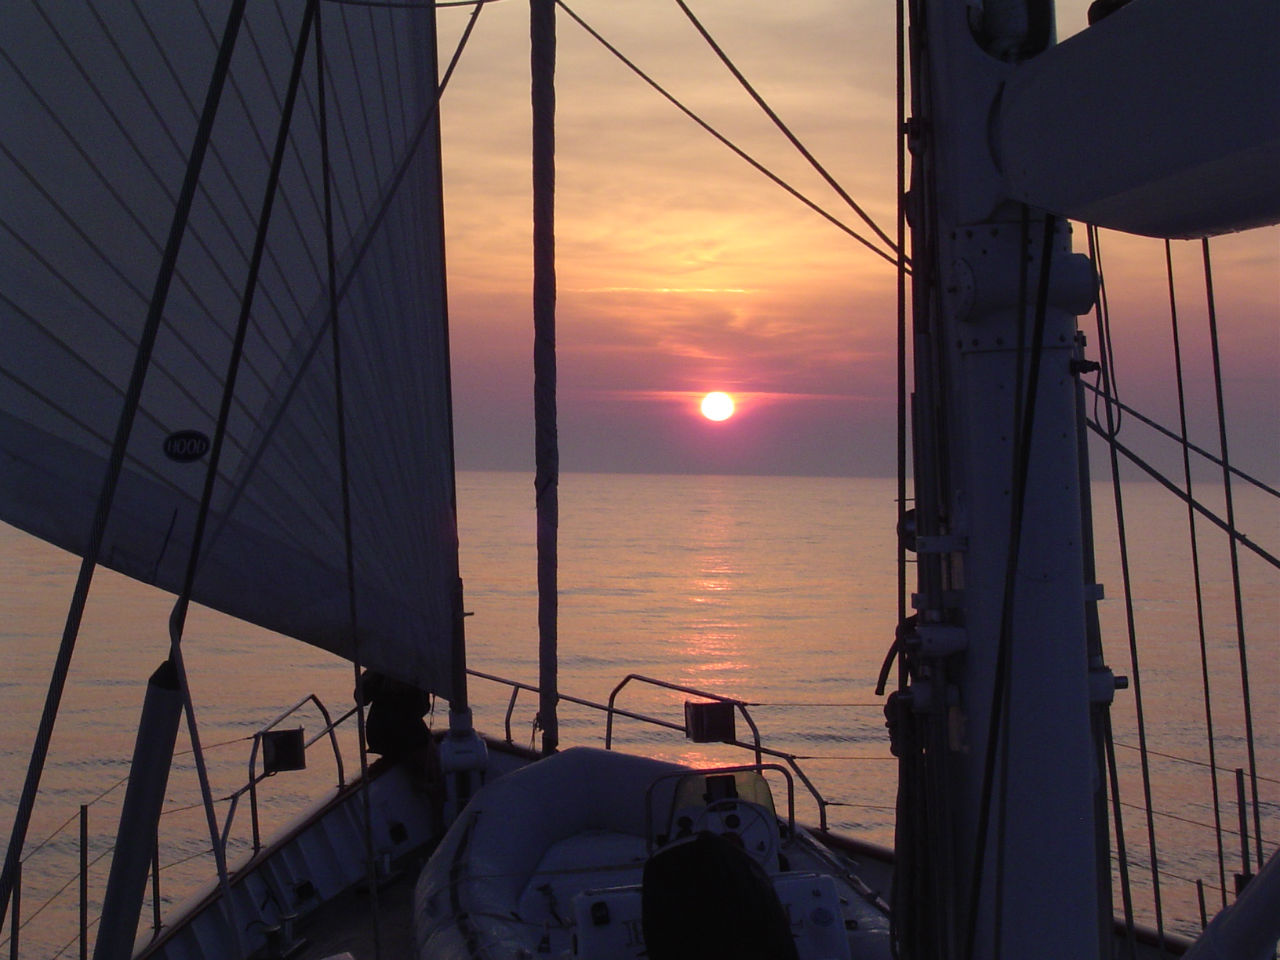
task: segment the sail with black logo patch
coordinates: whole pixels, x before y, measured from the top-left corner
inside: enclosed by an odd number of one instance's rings
[[[180,463],[190,463],[198,461],[210,450],[210,438],[200,431],[190,430],[182,430],[169,435],[164,442],[164,453],[170,459]]]
[[[332,58],[323,92],[316,78],[314,45],[298,30],[307,4],[249,5],[201,158],[195,153],[220,43],[198,4],[167,9],[146,27],[130,6],[10,10],[5,32],[22,38],[0,80],[6,190],[0,196],[5,295],[0,307],[0,518],[78,554],[88,549],[115,450],[120,466],[100,551],[101,563],[175,592],[181,589],[214,447],[220,446],[194,588],[195,601],[352,657],[353,619],[365,664],[445,695],[449,694],[457,567],[440,218],[434,27],[431,16],[409,6],[377,18],[350,18],[342,39],[356,54]],[[355,603],[348,602],[340,415],[345,429]],[[380,137],[365,135],[369,115],[396,117]],[[136,416],[121,435],[131,391],[137,395]],[[252,304],[242,336],[237,335],[243,303]],[[159,324],[145,356],[149,316]],[[183,187],[199,171],[186,210]],[[329,149],[322,152],[322,107]]]

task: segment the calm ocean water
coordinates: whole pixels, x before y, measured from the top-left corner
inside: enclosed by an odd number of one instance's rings
[[[872,687],[894,629],[894,482],[872,479],[568,475],[561,485],[561,692],[600,702],[626,673],[638,673],[746,700],[767,744],[807,758],[801,765],[829,801],[831,827],[890,843],[895,772]],[[143,684],[166,654],[169,598],[100,571],[89,605],[28,844],[22,910],[22,957],[77,956],[79,807],[88,803],[91,918],[101,897]],[[1195,880],[1202,878],[1211,910],[1220,897],[1204,733],[1201,672],[1184,508],[1150,484],[1134,484],[1125,498],[1152,775],[1162,911],[1172,929],[1198,927]],[[224,798],[245,780],[251,733],[311,692],[336,715],[351,706],[352,668],[325,654],[202,610],[192,617],[184,646],[216,797]],[[470,667],[530,683],[537,681],[532,484],[524,474],[463,473],[459,487]],[[0,525],[0,646],[4,716],[0,720],[0,827],[7,838],[76,568],[69,556]],[[1234,769],[1245,765],[1240,666],[1225,540],[1202,530],[1210,674],[1214,697],[1228,880],[1240,867]],[[1264,841],[1269,853],[1280,833],[1280,601],[1275,573],[1245,551],[1241,560]],[[212,872],[209,839],[190,755],[182,755],[171,778],[161,851],[163,913],[189,898]],[[1114,715],[1122,784],[1124,828],[1140,915],[1150,919],[1155,909],[1131,690],[1119,694]],[[317,743],[305,772],[272,778],[265,831],[293,819],[338,779],[333,754]],[[1099,576],[1110,599],[1102,610],[1109,662],[1118,674],[1132,675],[1115,535],[1099,532]],[[615,733],[620,746],[693,762],[741,762],[742,756],[687,743],[676,735],[620,721]],[[1280,512],[1239,490],[1236,509],[1247,534],[1274,552],[1280,533]],[[633,684],[618,705],[680,722],[682,695]],[[477,679],[471,688],[478,726],[500,734],[510,691]],[[562,743],[601,743],[604,719],[586,708],[565,706],[560,717]],[[536,698],[524,693],[513,712],[513,739],[529,743]],[[1094,485],[1100,532],[1110,528],[1111,487]],[[236,816],[234,852],[248,849],[248,814]],[[318,730],[319,713],[309,704],[288,724]],[[343,741],[347,777],[357,764],[350,734]],[[801,793],[800,814],[813,823],[816,807]]]

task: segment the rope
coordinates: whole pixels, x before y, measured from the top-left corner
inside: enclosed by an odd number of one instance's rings
[[[1114,441],[1120,425],[1113,417],[1113,406],[1108,402],[1105,406],[1107,417],[1106,437],[1112,442],[1108,443],[1123,585],[1125,615],[1131,666],[1131,682],[1134,694],[1144,801],[1148,809],[1153,808],[1150,771],[1147,745],[1133,597],[1132,580],[1117,452],[1118,443]],[[1114,357],[1110,344],[1109,312],[1106,305],[1105,281],[1099,269],[1100,295],[1095,312],[1099,329],[1099,338],[1105,348],[1101,353],[1101,376],[1104,394],[1112,396],[1114,388]],[[1157,935],[1163,945],[1164,936],[1163,909],[1154,821],[1148,817],[1148,833]],[[1088,229],[1090,254],[1095,263],[1100,263],[1100,245],[1096,226]]]
[[[1104,386],[1102,396],[1118,403],[1118,392],[1113,341],[1112,343],[1108,292],[1098,229],[1090,224],[1087,229],[1089,256],[1093,260],[1097,274],[1099,295],[1095,310],[1098,325],[1100,345],[1100,380]],[[1108,437],[1118,436],[1122,421],[1117,413],[1114,424],[1109,428]],[[1097,410],[1099,399],[1095,392],[1094,418],[1100,420]],[[1107,418],[1110,424],[1110,411]]]
[[[28,827],[89,590],[105,534],[106,524],[122,469],[125,454],[171,282],[223,87],[230,67],[231,52],[243,15],[246,0],[235,0],[228,15],[224,41],[213,70],[200,123],[194,141],[181,192],[175,209],[164,257],[159,268],[143,332],[140,339],[103,486],[99,496],[94,521],[73,594],[13,827],[0,883],[0,925],[7,916],[17,865]]]
[[[64,955],[67,950],[80,939],[79,933],[73,938],[64,944],[53,956],[50,960],[57,960]],[[98,925],[101,920],[101,914],[90,922],[87,927],[92,927]]]
[[[1026,340],[1027,260],[1023,257],[1020,275],[1014,420],[1015,434],[1012,462],[1010,527],[1007,550],[995,675],[993,682],[976,841],[973,854],[973,890],[968,913],[965,956],[974,957],[980,897],[976,894],[982,887],[996,779],[996,763],[1000,762],[996,851],[996,933],[993,940],[999,950],[1003,880],[1004,811],[1007,800],[1007,740],[1003,757],[999,750],[1001,738],[1007,738],[1008,714],[1013,648],[1013,616],[1018,558],[1020,551],[1047,310],[1048,284],[1056,217],[1045,216],[1028,373]],[[1025,249],[1030,214],[1024,206],[1022,221],[1023,240],[1020,246]]]
[[[75,812],[38,843],[24,852],[21,859],[24,864],[29,861],[46,846],[78,819],[79,813]],[[93,806],[129,781],[131,775],[126,775],[113,783],[86,803],[86,806]],[[236,738],[202,747],[206,754],[211,750],[254,739],[250,736]],[[161,811],[162,816],[184,812],[203,806],[203,802]],[[175,751],[174,757],[193,754],[193,750]],[[225,802],[230,800],[230,795],[216,798],[215,802]]]
[[[559,471],[557,408],[555,214],[555,97],[556,33],[554,0],[530,0],[530,61],[532,128],[533,246],[533,353],[534,375],[536,551],[539,692],[539,716],[543,732],[543,753],[554,753],[559,739],[557,711],[558,686],[557,682]]]
[[[305,315],[306,309],[299,301],[291,281],[297,269],[284,270],[273,250],[269,248],[267,254],[293,305],[291,316]],[[320,207],[312,177],[311,165],[302,161],[298,144],[294,141],[291,146],[294,157],[298,160],[295,169],[310,201],[312,212],[319,214]],[[255,33],[251,22],[246,25],[246,33],[263,76],[272,76],[275,72],[269,64]],[[303,228],[290,194],[286,192],[280,198],[290,222],[299,237],[308,236],[308,231]],[[322,280],[321,267],[310,243],[301,245],[313,278],[318,285]],[[252,123],[263,159],[269,162],[270,154],[258,130],[254,114],[245,103],[237,85],[235,89],[245,109],[247,118]],[[275,84],[268,84],[267,88],[277,110],[282,112],[283,106]],[[274,6],[280,26],[287,32],[288,25],[278,0]],[[282,333],[287,333],[288,321],[277,313],[276,321]],[[132,0],[136,8],[138,0]],[[271,348],[274,355],[274,343]],[[257,323],[263,324],[262,318]]]
[[[815,212],[889,263],[898,265],[897,259],[826,211],[752,157],[702,119],[643,71],[581,18],[561,0],[556,0],[557,4],[584,30],[627,67],[700,127],[755,169]]]
[[[1178,873],[1165,869],[1163,872],[1166,877],[1176,880],[1181,881],[1193,886],[1204,883],[1203,879],[1194,879]],[[1210,888],[1217,889],[1215,885],[1209,884]]]
[[[271,311],[261,311],[255,319],[264,329],[268,319],[273,317],[277,331],[287,332],[287,316],[305,315],[306,309],[290,281],[296,271],[281,264],[271,248],[266,253],[289,300],[289,310],[282,310],[270,287],[261,292]],[[198,115],[196,107],[183,86],[181,74],[175,67],[168,47],[156,34],[145,12],[135,0],[131,0],[131,6],[151,40],[155,51],[172,81],[171,89],[179,92],[193,117]],[[231,190],[246,220],[252,223],[254,212],[240,185],[240,176],[228,163],[216,141],[209,146],[213,159]],[[206,189],[200,185],[199,190],[206,200],[206,212],[212,215],[246,264],[251,256],[241,243],[239,230],[229,222],[223,203],[214,201]],[[256,115],[233,73],[228,82],[252,130],[263,160],[269,163],[270,155],[256,120]],[[191,235],[228,290],[238,297],[238,288],[198,229],[192,226]],[[128,58],[117,51],[141,96],[146,99],[159,123],[167,130],[166,121],[151,101],[148,86],[135,76]],[[251,22],[245,22],[245,34],[256,54],[264,77],[275,73],[268,65],[254,36]],[[198,5],[195,9],[213,48],[217,49],[218,38],[204,8]],[[277,364],[286,366],[286,358],[277,348],[273,337],[263,336],[263,344]],[[286,461],[295,467],[295,482],[310,486],[314,481],[311,471],[299,468],[291,455]],[[286,194],[282,199],[298,236],[307,235]],[[273,378],[266,375],[250,359],[245,365],[266,390]],[[317,280],[320,272],[309,246],[304,244],[302,248]],[[253,423],[257,423],[256,412],[241,404],[238,411]],[[274,85],[267,84],[277,108],[282,106]],[[184,157],[181,147],[171,135],[170,142],[177,156]],[[203,351],[190,347],[193,356],[203,364]],[[299,163],[304,180],[309,183],[307,164]],[[277,2],[275,7],[282,26],[288,32]],[[183,277],[182,282],[192,295],[197,294]],[[204,307],[206,314],[212,318],[209,308]]]
[[[1179,412],[1184,479],[1188,502],[1188,526],[1190,539],[1198,640],[1206,731],[1206,739],[1209,755],[1210,780],[1215,828],[1216,849],[1223,909],[1227,906],[1226,889],[1225,855],[1222,836],[1221,806],[1216,773],[1216,749],[1214,735],[1201,571],[1194,507],[1190,505],[1193,495],[1183,370],[1173,268],[1171,243],[1167,238],[1164,242]]]
[[[24,85],[59,128],[68,142],[80,155],[99,182],[131,220],[143,236],[158,253],[163,254],[163,246],[147,229],[94,162],[90,156],[22,73],[15,69]],[[151,165],[149,157],[142,152],[89,73],[76,57],[53,25],[49,23],[50,30],[68,55],[89,88],[104,105],[105,112],[114,122],[116,128],[149,172],[153,181],[172,203],[175,199],[167,185]],[[18,164],[24,175],[70,228],[139,300],[145,306],[148,302],[146,297],[110,258],[101,245],[94,242],[76,222],[26,168]],[[139,80],[99,16],[100,28],[142,95],[146,98],[155,119],[166,131],[174,151],[185,159],[185,155],[168,129],[165,119],[150,99],[144,84]],[[182,93],[193,116],[198,117],[198,111],[182,87],[179,74],[175,71],[163,45],[155,35],[145,15],[134,3],[134,8],[174,82],[174,88]],[[191,223],[187,232],[204,253],[226,287],[234,292],[236,286],[211,250],[197,226]],[[20,241],[40,263],[83,303],[100,316],[102,312],[85,294],[63,276],[25,241]],[[162,361],[152,363],[153,376],[162,374],[168,379],[170,387],[196,403],[186,378],[175,375]],[[186,337],[181,327],[170,327],[170,332],[178,342],[183,344],[197,363],[216,381],[217,373],[205,358],[203,350],[197,350]],[[187,292],[206,318],[214,320],[214,312],[203,295],[180,271],[175,273],[176,280]],[[243,208],[248,214],[248,206],[237,186],[237,178],[231,177],[214,141],[209,144],[210,153],[229,177],[228,181],[236,190]],[[209,204],[208,209],[219,221],[228,235],[234,238],[232,229],[222,212],[221,204]],[[238,409],[248,422],[257,423],[256,414],[241,404]],[[107,317],[107,321],[126,342],[132,343],[132,337]],[[311,473],[296,469],[297,482],[308,484],[312,482]],[[263,385],[267,385],[267,378],[251,363],[246,365]],[[283,359],[269,337],[263,340],[281,364]],[[200,11],[212,41],[216,45],[216,35]],[[283,325],[279,308],[269,296],[279,323]],[[290,293],[296,310],[303,310],[297,296]],[[247,254],[236,239],[236,249],[247,261]],[[158,423],[152,415],[143,410],[143,415],[150,421]],[[197,191],[208,199],[207,191],[198,186]],[[277,272],[286,277],[290,271],[281,271],[277,262]],[[172,487],[171,480],[162,477],[160,481]],[[168,428],[160,426],[163,433],[169,432]],[[233,77],[229,82],[237,89]],[[237,440],[237,446],[243,450],[242,444]]]
[[[1095,384],[1083,382],[1083,386],[1105,402],[1110,403],[1125,413],[1131,415],[1146,425],[1217,466],[1226,468],[1236,477],[1273,497],[1280,498],[1280,490],[1231,464],[1224,464],[1220,458],[1207,450],[1189,441],[1185,434],[1180,434],[1166,427],[1127,404],[1114,397],[1106,397]]]
[[[1229,540],[1229,550],[1245,729],[1248,766],[1250,776],[1254,823],[1255,855],[1260,868],[1264,863],[1256,755],[1239,563],[1238,544],[1232,536]],[[1225,466],[1229,461],[1226,420],[1219,341],[1209,241],[1204,237],[1202,245],[1207,306],[1221,455],[1223,466],[1223,488],[1227,524],[1230,529],[1235,530],[1235,513],[1230,470]]]
[[[233,73],[228,80],[230,88],[253,132],[260,156],[268,164],[271,154],[256,120],[256,113],[240,86],[237,75]],[[255,211],[240,186],[237,172],[225,160],[216,142],[211,147],[215,161],[231,187],[240,211],[248,222],[253,222]],[[240,230],[232,227],[224,215],[222,204],[210,202],[210,211],[247,263],[250,254],[242,246],[239,238]],[[294,270],[284,268],[269,250],[268,255],[278,275],[283,275],[292,303],[292,316],[306,311],[286,279]],[[204,7],[196,4],[195,9],[215,49],[218,39]],[[176,88],[181,89],[179,75],[173,69],[163,44],[156,40],[157,50],[173,77]],[[288,322],[277,309],[278,328],[282,331],[288,330]],[[288,33],[289,29],[277,2],[275,6],[284,32]],[[318,280],[318,268],[308,249],[308,258]],[[246,23],[246,35],[252,40],[251,23]],[[275,72],[263,64],[264,75],[269,76]],[[303,228],[295,220],[294,227],[304,236]],[[272,87],[277,107],[281,104]],[[235,290],[235,284],[228,279],[230,289]],[[207,199],[213,199],[202,189]],[[145,16],[139,11],[139,16],[145,20]],[[268,297],[268,301],[274,305],[274,300]],[[276,357],[283,364],[283,357]],[[211,253],[210,260],[216,260]]]
[[[352,535],[350,489],[343,386],[341,342],[338,317],[336,253],[333,228],[332,187],[325,88],[326,78],[322,22],[315,0],[310,1],[307,8],[308,18],[315,11],[314,27],[324,208],[328,319],[331,347],[333,353],[335,416],[337,432],[348,621],[347,625],[351,640],[356,705],[358,751],[362,782],[366,786],[361,791],[367,884],[370,897],[375,958],[382,957],[381,919],[372,834],[372,813],[368,785],[368,758],[360,649],[360,637],[355,584],[355,568]]]
[[[1198,501],[1192,499],[1180,488],[1128,447],[1116,439],[1109,428],[1093,420],[1088,420],[1086,425],[1098,434],[1115,453],[1121,454],[1176,496],[1191,505],[1199,513],[1230,536],[1234,540],[1257,555],[1273,567],[1280,568],[1280,559],[1251,540],[1241,532],[1232,528],[1225,520],[1219,517]],[[1114,404],[1114,400],[1108,400],[1107,405],[1109,410]]]
[[[726,67],[738,81],[761,109],[814,169],[888,247],[896,255],[901,252],[901,246],[895,243],[854,200],[803,144],[744,76],[683,0],[676,0],[677,4]]]
[[[1115,854],[1119,869],[1126,944],[1130,960],[1134,960],[1136,950],[1134,909],[1130,884],[1127,849],[1120,796],[1120,788],[1110,710],[1100,712],[1112,808],[1115,842]]]
[[[373,210],[360,241],[351,252],[350,258],[334,295],[334,300],[342,301],[369,251],[374,236],[385,219],[391,203],[408,173],[410,162],[438,111],[440,101],[474,28],[481,7],[477,7],[460,39],[434,99],[405,146],[404,155],[377,207]],[[286,410],[325,339],[327,320],[306,347],[298,363],[293,377],[280,400],[275,415],[258,436],[258,446],[245,458],[240,475],[245,478],[254,475],[258,464],[268,448]],[[224,517],[231,516],[244,493],[243,481],[230,491]],[[338,208],[340,213],[343,208],[340,193]]]
[[[1151,756],[1155,756],[1174,761],[1188,764],[1206,767],[1211,766],[1206,761],[1153,750],[1148,748],[1147,753]],[[1259,781],[1273,784],[1280,785],[1280,778],[1270,777],[1259,775]],[[1138,750],[1139,746],[1118,741],[1116,745],[1127,749]],[[1233,773],[1235,768],[1218,766],[1212,768],[1220,772]]]
[[[49,834],[39,843],[31,849],[26,851],[21,859],[24,864],[31,860],[38,852],[46,846],[72,824],[78,820],[81,814],[78,810],[69,817]],[[100,801],[112,792],[128,781],[129,777],[125,776],[114,783],[88,802],[85,806],[91,806]]]
[[[1130,802],[1124,800],[1123,805],[1132,809],[1140,811],[1149,816],[1158,816],[1195,826],[1221,834],[1220,824],[1209,823],[1197,820],[1181,815],[1159,810],[1145,810],[1141,805]]]
[[[128,74],[138,95],[144,100],[169,143],[174,155],[184,161],[185,154],[167,119],[154,102],[151,92],[155,85],[146,84],[138,75],[134,66],[134,58],[127,55],[121,48],[94,4],[90,3],[90,9],[104,37],[113,50],[122,69]],[[180,91],[192,117],[198,117],[196,106],[186,94],[165,45],[157,39],[145,14],[135,1],[132,6],[151,38],[156,51],[173,79],[173,89]],[[219,148],[218,141],[210,142],[210,155],[236,197],[243,212],[251,218],[252,212],[239,183]],[[247,262],[248,254],[228,220],[221,203],[214,203],[206,188],[201,184],[197,190],[207,201],[206,210],[215,217],[241,257]],[[236,283],[226,271],[197,226],[192,225],[190,234],[220,278],[228,291],[234,294],[237,289]],[[228,80],[232,91],[238,99],[253,127],[264,157],[268,156],[250,109],[233,73]],[[212,49],[217,51],[218,37],[202,8],[197,8],[208,35]],[[268,294],[267,299],[283,326],[283,313],[273,297]],[[302,309],[297,297],[288,285],[286,273],[286,290],[290,293],[295,311]],[[180,273],[180,281],[188,292],[199,301],[198,294]],[[164,180],[157,178],[156,182],[168,197],[169,193]],[[268,386],[268,380],[254,368],[254,372],[264,386]],[[122,124],[117,123],[122,133],[129,137]],[[118,201],[122,208],[133,214],[123,202]],[[207,307],[202,308],[212,317]],[[246,36],[250,27],[246,24]]]
[[[907,551],[903,535],[907,513],[907,432],[908,426],[907,343],[907,285],[908,269],[906,250],[906,21],[905,0],[895,0],[896,29],[895,34],[895,97],[896,248],[898,255],[896,278],[896,380],[895,397],[897,434],[896,445],[896,527],[898,534],[895,546],[897,583],[896,588],[896,624],[904,624],[908,616]],[[906,686],[906,658],[904,649],[899,645],[896,656],[900,689]],[[884,688],[883,683],[877,685],[876,694],[880,695]]]
[[[214,430],[202,494],[188,557],[183,584],[170,619],[170,657],[176,669],[180,687],[222,895],[222,912],[238,952],[243,952],[240,930],[233,921],[234,914],[225,851],[221,845],[209,774],[200,743],[194,703],[182,651],[182,638],[202,549],[239,372],[268,232],[302,72],[308,36],[315,11],[315,0],[311,0],[304,10],[286,97],[265,189],[251,256],[241,298],[241,305],[227,367],[217,421]]]
[[[38,908],[28,915],[16,928],[20,931],[27,928],[35,919],[64,893],[71,885],[79,880],[81,874],[78,869],[68,880],[44,901]],[[87,862],[86,867],[93,867],[114,851],[116,846],[112,845],[102,851],[95,857]]]

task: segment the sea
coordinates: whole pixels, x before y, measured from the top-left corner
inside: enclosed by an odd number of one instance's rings
[[[797,781],[797,817],[816,825],[822,796],[830,829],[892,845],[896,772],[875,687],[897,620],[895,548],[896,485],[893,479],[569,474],[560,479],[559,690],[598,705],[616,692],[618,708],[680,725],[689,694],[651,681],[742,699],[766,746],[794,755],[815,793]],[[1093,484],[1103,632],[1110,666],[1139,683],[1119,692],[1113,712],[1126,863],[1138,919],[1187,934],[1200,928],[1202,898],[1210,914],[1257,849],[1235,596],[1226,537],[1203,521],[1197,523],[1206,641],[1201,659],[1186,507],[1154,483],[1127,483],[1122,500],[1133,602],[1126,608],[1111,483]],[[5,957],[80,956],[82,895],[90,942],[97,922],[144,684],[167,654],[167,618],[173,598],[100,570],[93,587],[25,850],[17,951],[7,922],[0,940]],[[220,829],[228,822],[232,863],[252,849],[248,798],[230,799],[247,778],[252,734],[273,720],[316,737],[326,721],[352,708],[353,667],[330,655],[211,612],[195,610],[183,646]],[[533,485],[525,473],[464,472],[457,478],[469,667],[531,686],[538,684]],[[77,568],[75,558],[0,524],[0,831],[9,834]],[[1280,594],[1275,569],[1242,548],[1238,565],[1263,850],[1270,854],[1280,836]],[[161,923],[206,886],[213,873],[210,832],[184,724],[162,821],[159,898],[148,895],[140,931]],[[349,721],[335,744],[323,737],[308,748],[307,770],[277,774],[260,788],[262,833],[279,830],[360,769]],[[525,745],[538,743],[536,694],[473,677],[470,695],[478,728]],[[693,743],[667,728],[619,718],[613,729],[614,746],[701,765],[749,762],[750,756],[726,747]],[[1243,487],[1235,490],[1236,521],[1252,542],[1278,552],[1280,513],[1273,498]],[[605,719],[596,707],[565,702],[560,711],[561,745],[604,743]],[[1219,802],[1215,811],[1205,734],[1204,675],[1212,689]],[[1153,816],[1145,814],[1134,687],[1141,686]]]

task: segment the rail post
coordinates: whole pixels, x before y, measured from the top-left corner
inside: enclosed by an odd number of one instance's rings
[[[88,920],[88,805],[82,803],[79,816],[80,838],[79,852],[80,862],[79,887],[80,898],[79,907],[79,952],[81,960],[88,960],[88,942],[87,938]]]
[[[153,848],[152,865],[153,928],[157,934],[162,926],[162,922],[160,902],[160,874],[159,851],[159,834],[157,830]]]
[[[18,859],[14,873],[14,882],[11,903],[10,928],[11,932],[10,941],[10,960],[19,960],[19,944],[22,878],[22,861]]]

